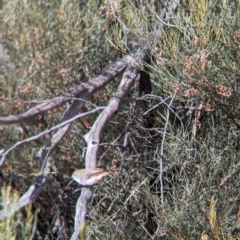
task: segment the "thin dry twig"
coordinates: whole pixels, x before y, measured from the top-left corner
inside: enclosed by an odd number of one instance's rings
[[[85,103],[87,99],[89,99],[92,94],[97,91],[122,72],[126,67],[130,56],[127,56],[117,61],[109,66],[104,70],[97,76],[93,78],[86,83],[82,83],[72,88],[66,93],[61,96],[45,102],[35,107],[30,109],[26,112],[22,114],[16,116],[10,115],[12,116],[4,117],[0,118],[0,123],[7,124],[19,123],[24,122],[31,119],[37,115],[47,111],[55,107],[59,106],[75,97],[77,98],[65,113],[60,121],[62,125],[56,126],[57,130],[51,139],[51,140],[46,143],[46,147],[40,149],[38,158],[39,156],[40,167],[42,174],[36,177],[28,190],[19,200],[16,209],[13,211],[15,212],[19,210],[29,204],[34,202],[39,195],[43,187],[45,182],[48,175],[47,167],[45,167],[49,165],[49,161],[53,149],[63,137],[68,130],[70,126],[70,121],[67,125],[66,121],[70,119],[76,115],[81,109]],[[0,212],[0,220],[5,218],[9,211],[6,209]],[[6,150],[9,152],[11,147],[16,147],[16,145],[12,145],[9,149],[2,150],[1,154],[7,155]],[[1,161],[3,161],[3,155]]]
[[[163,193],[164,195],[163,188],[163,157],[164,145],[167,129],[167,127],[169,123],[169,118],[170,114],[169,113],[169,108],[167,111],[167,117],[165,125],[163,134],[162,139],[161,148],[160,155],[161,153],[160,160],[159,178],[161,193],[161,205],[163,208],[164,204],[164,200]],[[170,108],[172,104],[175,97],[175,95],[174,95],[171,100],[171,101],[169,105]]]
[[[5,149],[0,150],[0,166],[2,165],[5,158],[7,154],[17,147],[25,143],[30,142],[37,139],[46,134],[52,131],[65,126],[66,125],[72,122],[81,117],[87,116],[92,114],[96,112],[104,109],[104,107],[98,107],[88,112],[79,114],[72,118],[53,127],[38,134],[29,138],[19,141],[14,144],[10,146],[9,146]],[[58,131],[55,135],[55,138],[53,135],[54,142],[52,139],[52,144],[56,146],[56,142],[59,142],[62,137],[62,133],[61,135]],[[56,134],[60,134],[60,138],[56,135]],[[56,138],[57,136],[57,140]]]

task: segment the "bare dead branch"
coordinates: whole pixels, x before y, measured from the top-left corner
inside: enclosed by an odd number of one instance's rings
[[[1,166],[7,154],[18,146],[19,146],[25,143],[30,142],[37,139],[46,134],[50,132],[59,128],[63,127],[77,119],[81,117],[89,115],[94,113],[100,110],[102,110],[105,108],[103,107],[98,107],[88,112],[79,114],[76,116],[70,119],[55,126],[36,135],[26,139],[17,142],[4,150],[5,149],[0,150],[0,166]],[[62,133],[58,131],[52,138],[51,143],[52,141],[52,147],[54,146],[62,139],[63,135]]]
[[[133,67],[129,66],[131,67],[128,67],[123,76],[123,78],[115,94],[105,109],[100,115],[97,119],[92,127],[90,132],[84,136],[85,141],[86,141],[88,146],[86,154],[86,161],[85,163],[87,168],[92,168],[96,167],[96,164],[97,152],[100,141],[100,137],[101,133],[106,125],[110,120],[110,119],[118,113],[118,110],[121,103],[125,97],[137,75],[137,70]]]
[[[71,240],[78,240],[79,238],[79,233],[80,235],[80,239],[85,239],[85,229],[87,218],[87,205],[90,200],[91,200],[92,196],[92,192],[90,188],[82,188],[80,197],[78,199],[76,206],[75,221],[74,228],[74,232],[71,238]]]
[[[100,141],[100,137],[101,133],[110,120],[118,111],[121,104],[131,87],[138,74],[138,71],[133,65],[129,64],[129,66],[124,73],[122,80],[116,92],[110,101],[108,105],[96,120],[91,129],[89,133],[84,136],[84,138],[87,144],[87,149],[85,159],[85,168],[96,168],[97,153]],[[76,208],[75,218],[74,231],[71,240],[78,240],[79,231],[81,239],[85,239],[83,236],[85,235],[86,215],[87,209],[87,205],[91,198],[89,198],[92,194],[90,189],[83,189],[77,203]],[[132,58],[132,64],[134,61]],[[81,209],[78,207],[81,206]]]
[[[133,82],[136,79],[138,72],[134,67],[130,66],[126,69],[121,82],[114,97],[110,100],[109,104],[97,119],[91,129],[89,133],[84,136],[85,140],[87,143],[87,150],[85,158],[85,168],[95,168],[96,166],[97,153],[100,142],[100,137],[101,133],[111,118],[115,114],[117,113],[120,105],[122,101],[125,97]],[[92,195],[90,189],[83,189],[81,194],[78,200],[76,208],[74,228],[74,232],[70,240],[77,240],[80,232],[80,238],[85,240],[85,231],[86,221],[87,205],[90,200]],[[148,49],[143,49],[137,54],[140,60],[146,61],[148,57]],[[155,36],[161,34],[161,32],[154,32]],[[176,5],[172,10],[176,10],[177,4]],[[175,0],[174,3],[178,1]]]
[[[43,135],[48,132],[53,130],[58,129],[55,133],[50,142],[47,143],[45,148],[40,150],[39,159],[40,167],[43,171],[48,164],[49,158],[53,149],[56,145],[62,138],[68,130],[70,126],[70,123],[76,119],[80,116],[74,118],[67,121],[68,119],[73,117],[82,107],[92,94],[98,90],[123,71],[126,67],[129,56],[126,57],[112,64],[106,69],[98,76],[90,80],[86,83],[83,83],[71,89],[65,94],[52,100],[44,102],[36,107],[30,109],[26,112],[20,115],[16,116],[11,116],[0,118],[0,123],[8,124],[19,123],[24,122],[31,119],[38,114],[45,112],[55,107],[59,106],[75,97],[79,97],[81,94],[81,100],[76,100],[64,114],[62,118],[61,123],[50,130],[45,131],[42,133],[29,139],[26,139],[11,146],[8,149],[0,151],[1,157],[0,161],[1,165],[5,157],[11,150],[25,142],[31,141]],[[45,172],[39,176],[37,176],[28,190],[19,200],[16,208],[13,213],[17,211],[36,200],[42,189],[49,173]],[[7,217],[8,210],[3,210],[0,214],[0,220]],[[83,116],[87,114],[85,114],[78,114]],[[92,111],[96,112],[96,109]]]
[[[128,56],[112,64],[98,76],[85,83],[82,83],[72,88],[67,92],[58,97],[55,98],[30,109],[25,113],[15,116],[12,115],[0,118],[0,124],[12,124],[25,122],[32,119],[36,116],[56,107],[60,106],[74,97],[76,98],[80,96],[86,100],[95,92],[105,85],[124,70],[127,66],[127,61],[130,60]],[[97,152],[100,140],[100,136],[102,131],[114,114],[117,113],[118,109],[135,79],[139,71],[133,66],[129,66],[123,76],[122,81],[116,93],[107,107],[98,118],[89,133],[85,137],[88,146],[85,160],[86,168],[96,167],[96,162]],[[82,100],[76,100],[65,113],[60,124],[52,129],[46,131],[58,130],[54,135],[45,153],[41,158],[45,162],[41,165],[45,171],[45,167],[48,163],[48,159],[52,150],[65,134],[67,131],[72,121],[72,117],[76,115],[79,109],[81,109],[84,104]],[[71,239],[78,239],[79,231],[81,239],[85,239],[85,232],[87,205],[93,195],[91,189],[83,188],[77,203],[76,208],[74,231]],[[34,202],[40,193],[49,172],[43,172],[41,175],[36,177],[29,189],[19,200],[16,210],[17,211],[28,204]],[[0,220],[6,217],[8,211],[5,210],[0,212]],[[142,60],[146,57],[146,52],[141,51],[139,58]],[[16,147],[14,144],[12,149]],[[6,154],[5,150],[2,154]],[[68,118],[70,122],[67,123]],[[175,0],[174,3],[178,1]]]
[[[58,97],[47,101],[37,106],[30,109],[26,112],[19,115],[12,115],[5,117],[0,117],[0,124],[6,124],[6,125],[26,122],[32,119],[36,116],[61,105],[69,101],[73,98],[77,98],[77,97],[85,95],[86,100],[95,92],[101,88],[118,75],[123,72],[126,67],[129,56],[123,58],[110,65],[97,76],[91,79],[87,82],[82,83],[72,88],[67,92]]]
[[[52,147],[51,145],[47,151],[47,156],[41,156],[39,157],[44,159],[44,163],[40,164],[41,169],[42,167],[43,173],[36,177],[27,192],[20,198],[14,211],[8,211],[8,209],[3,209],[5,210],[0,211],[0,220],[5,219],[3,218],[9,217],[9,213],[13,214],[17,211],[31,203],[32,203],[36,200],[42,189],[49,173],[48,172],[46,167],[45,166],[47,165],[49,156],[50,156],[50,152],[55,145],[61,140],[66,131],[67,131],[70,124],[72,122],[78,118],[88,115],[92,114],[100,110],[104,109],[104,107],[98,107],[86,113],[82,113],[68,120],[57,125],[52,128],[42,132],[40,134],[18,142],[13,145],[2,153],[1,163],[1,165],[6,155],[12,150],[18,146],[24,143],[29,142],[38,138],[49,132],[54,131],[52,130],[59,129],[64,132],[62,133],[61,134],[58,130],[52,138]],[[67,129],[64,128],[67,126]]]

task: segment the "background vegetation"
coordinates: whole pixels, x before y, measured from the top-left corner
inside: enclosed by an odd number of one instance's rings
[[[152,92],[147,105],[154,115],[151,128],[144,127],[144,114],[148,109],[139,103],[133,120],[131,136],[123,171],[117,179],[107,179],[94,188],[94,196],[89,207],[90,219],[87,231],[88,239],[237,239],[240,235],[239,153],[240,101],[240,60],[240,4],[239,0],[227,1],[195,0],[181,1],[178,9],[166,24],[160,37],[152,37],[154,33],[162,23],[161,14],[165,2],[160,1],[128,0],[104,1],[50,1],[4,0],[1,4],[0,89],[0,108],[1,116],[21,113],[40,102],[54,97],[64,92],[69,88],[96,75],[106,66],[130,51],[128,43],[132,39],[141,41],[150,48],[154,59],[147,67],[152,83]],[[0,239],[31,239],[36,231],[46,239],[70,239],[73,230],[74,208],[80,189],[74,182],[68,187],[71,174],[75,169],[84,167],[82,156],[85,144],[81,137],[88,131],[96,116],[76,121],[69,132],[55,150],[54,155],[53,171],[36,203],[31,207],[0,223],[0,234],[4,234]],[[0,183],[2,188],[1,201],[2,210],[11,201],[12,207],[18,196],[24,193],[39,170],[35,155],[44,142],[45,137],[18,148],[10,154],[1,167]],[[21,124],[8,126],[0,125],[0,149],[19,140],[34,135],[56,124],[68,105],[66,105],[37,117],[34,121]],[[122,132],[130,115],[132,97],[129,96],[118,115],[104,132],[102,142],[111,143],[121,136],[115,143],[123,144]],[[118,166],[121,158],[121,148],[102,146],[99,152],[99,165],[111,169]],[[106,105],[118,84],[116,80],[95,94],[91,102],[98,105]],[[56,225],[64,221],[64,231],[58,232]],[[164,104],[159,104],[159,97],[166,99]]]

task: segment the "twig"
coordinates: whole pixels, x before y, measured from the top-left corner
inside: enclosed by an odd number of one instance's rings
[[[101,146],[107,146],[114,147],[118,147],[123,149],[125,147],[123,145],[119,144],[106,143],[102,143],[98,145]]]
[[[213,150],[214,152],[216,148],[217,138],[217,133],[216,118],[215,113],[213,113],[211,117],[212,118],[213,132]]]
[[[123,150],[122,154],[121,159],[119,170],[118,176],[119,175],[121,171],[124,164],[125,157],[126,153],[126,148],[128,143],[128,139],[130,135],[130,129],[132,126],[133,121],[136,111],[136,101],[137,100],[133,100],[133,102],[130,109],[130,116],[128,121],[124,130],[125,134],[123,146]],[[139,88],[140,74],[138,74],[136,79],[135,82],[135,86],[134,99],[136,99],[138,96],[139,98],[139,92],[140,92]]]
[[[136,99],[139,100],[144,100],[145,98],[148,99],[154,99],[161,100],[161,102],[154,106],[143,114],[143,116],[145,116],[150,112],[157,108],[158,106],[162,105],[162,104],[166,106],[168,110],[170,110],[179,120],[183,128],[182,120],[183,120],[182,118],[184,117],[180,117],[176,112],[176,109],[178,109],[178,106],[177,108],[175,107],[171,107],[169,104],[165,103],[167,102],[165,101],[172,97],[165,98],[167,99],[163,99],[159,96],[149,95],[144,95],[143,97],[139,98]],[[196,107],[191,108],[194,110],[198,108]],[[188,109],[186,106],[185,109]],[[183,106],[181,109],[184,108]],[[185,115],[184,118],[186,117]]]
[[[100,110],[102,110],[105,108],[103,107],[97,107],[97,108],[90,111],[86,113],[82,113],[70,119],[55,126],[36,135],[18,142],[5,149],[0,150],[0,155],[1,159],[0,160],[0,166],[1,166],[7,154],[18,146],[23,144],[37,139],[46,134],[50,132],[66,125],[81,117],[89,115],[94,113]],[[55,142],[52,143],[55,144]],[[55,139],[58,140],[60,139]],[[57,134],[59,134],[58,132]]]
[[[88,82],[84,82],[70,89],[65,93],[62,94],[62,95],[51,100],[49,100],[35,107],[31,108],[26,112],[19,115],[12,115],[5,117],[0,117],[0,124],[5,124],[10,125],[8,124],[22,123],[28,121],[32,119],[36,116],[43,113],[48,111],[56,107],[60,106],[74,98],[85,95],[84,99],[86,99],[118,75],[123,72],[127,65],[127,61],[129,60],[129,56],[127,56],[110,65],[97,76],[91,79]]]
[[[128,139],[130,135],[130,132],[128,132],[125,134],[123,146],[123,150],[121,158],[121,163],[119,169],[119,173],[118,173],[119,175],[121,171],[124,163],[126,152],[126,148],[128,143]]]
[[[167,129],[168,124],[169,120],[169,108],[167,111],[167,117],[165,125],[163,134],[162,139],[161,148],[160,155],[161,153],[160,160],[160,174],[159,178],[161,191],[161,206],[163,207],[164,202],[163,191],[163,157],[164,145]],[[169,105],[170,107],[172,103],[175,97],[175,96],[174,94]]]
[[[143,116],[146,116],[152,111],[158,107],[162,104],[166,102],[166,100],[167,100],[171,97],[169,97],[163,100],[160,101],[162,102],[160,102],[151,108],[147,110],[147,111],[143,113]]]

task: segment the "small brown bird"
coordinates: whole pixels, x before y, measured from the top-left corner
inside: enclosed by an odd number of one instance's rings
[[[112,173],[100,168],[96,168],[94,169],[87,169],[75,170],[72,175],[73,180],[74,180],[81,185],[86,187],[90,187],[96,184],[104,177]]]

